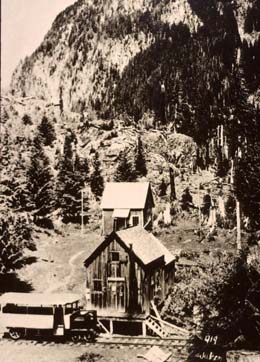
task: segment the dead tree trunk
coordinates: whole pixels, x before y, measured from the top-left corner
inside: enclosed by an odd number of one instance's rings
[[[177,199],[176,195],[175,184],[175,177],[174,172],[171,166],[169,168],[170,187],[170,199],[171,201],[175,201]]]

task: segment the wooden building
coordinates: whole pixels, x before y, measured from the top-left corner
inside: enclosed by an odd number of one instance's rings
[[[151,230],[152,226],[152,210],[154,206],[154,202],[150,184],[147,182],[127,182],[119,183],[114,182],[106,184],[101,203],[102,213],[102,235],[109,235],[112,231],[116,231],[139,225],[147,229]]]
[[[175,258],[161,242],[153,235],[140,226],[136,226],[131,228],[110,233],[85,261],[86,273],[86,280],[88,307],[97,309],[99,312],[103,310],[109,315],[113,312],[121,312],[129,315],[134,314],[149,314],[151,301],[155,300],[155,297],[164,298],[173,282],[174,278],[175,264]]]

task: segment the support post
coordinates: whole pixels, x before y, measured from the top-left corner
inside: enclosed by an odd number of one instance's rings
[[[145,337],[146,337],[147,333],[147,330],[145,321],[143,321],[142,324],[142,336]]]
[[[110,334],[113,334],[113,320],[111,319],[109,320],[110,326]]]

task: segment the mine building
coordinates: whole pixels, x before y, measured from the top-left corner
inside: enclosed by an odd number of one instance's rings
[[[161,242],[151,233],[147,231],[141,226],[136,226],[124,230],[116,231],[112,231],[91,254],[85,261],[86,273],[86,285],[88,293],[88,304],[90,308],[94,308],[106,314],[117,312],[125,313],[125,315],[136,314],[149,314],[150,310],[150,303],[157,298],[163,299],[168,292],[174,278],[175,265],[175,258]]]
[[[110,182],[106,184],[101,203],[102,213],[102,235],[108,235],[113,231],[117,231],[134,226],[141,226],[147,230],[152,230],[152,216],[153,218],[152,210],[154,206],[154,202],[151,187],[149,182]]]

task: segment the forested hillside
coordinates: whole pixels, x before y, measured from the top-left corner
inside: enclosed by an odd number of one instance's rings
[[[63,260],[69,261],[72,275],[74,270],[69,248],[75,246],[66,239],[71,229],[78,246],[85,247],[85,235],[81,232],[82,246],[79,240],[79,226],[82,222],[88,230],[88,239],[100,237],[100,201],[106,181],[150,181],[155,198],[154,231],[171,251],[183,258],[192,266],[187,274],[184,262],[181,276],[177,274],[173,291],[160,306],[166,317],[183,327],[193,325],[193,308],[199,305],[209,323],[203,325],[210,329],[210,322],[215,327],[217,310],[221,326],[236,333],[244,322],[240,317],[247,309],[243,307],[246,297],[258,299],[259,274],[245,259],[234,257],[238,249],[260,244],[260,6],[260,0],[79,0],[57,16],[45,38],[33,54],[20,62],[13,74],[9,92],[1,96],[0,221],[0,273],[4,276],[28,263],[27,252],[36,249],[39,234],[44,258],[54,250],[61,262],[53,265],[53,280],[60,274]],[[214,211],[215,219],[205,221],[203,214],[204,198],[209,187],[212,199],[210,209]],[[230,291],[235,288],[237,292],[230,304],[233,314],[225,306],[229,305]],[[55,237],[45,243],[45,235],[59,235],[57,242]],[[42,264],[39,270],[48,270]],[[38,271],[32,266],[32,274]]]

